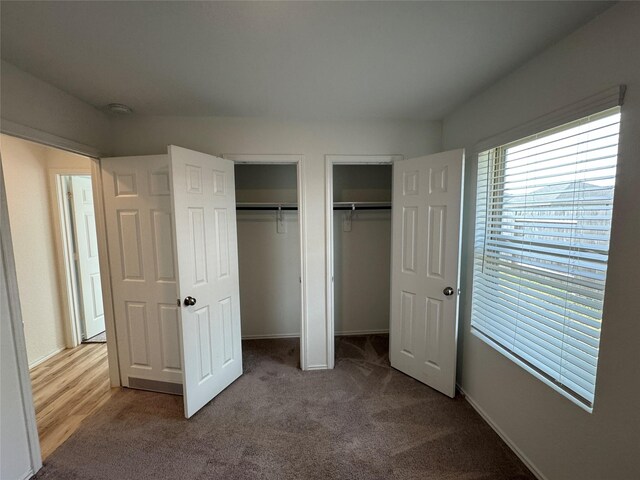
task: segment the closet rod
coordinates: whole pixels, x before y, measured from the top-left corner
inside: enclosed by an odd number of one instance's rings
[[[392,204],[389,202],[334,202],[333,207],[334,210],[388,210],[392,208]]]
[[[294,210],[298,210],[298,205],[294,203],[236,203],[236,210],[259,210],[278,211],[287,210],[289,211]]]

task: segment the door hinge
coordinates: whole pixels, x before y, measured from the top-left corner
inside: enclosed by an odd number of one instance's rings
[[[67,194],[68,199],[72,199],[73,197],[73,195],[71,191],[68,191]]]
[[[181,306],[181,302],[179,297],[177,300],[177,306],[179,307]]]

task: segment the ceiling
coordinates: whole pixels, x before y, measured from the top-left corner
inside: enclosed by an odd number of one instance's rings
[[[129,105],[138,115],[251,116],[282,118],[341,118],[440,119],[453,108],[609,7],[609,2],[145,2],[1,2],[1,58],[98,108],[115,101]]]

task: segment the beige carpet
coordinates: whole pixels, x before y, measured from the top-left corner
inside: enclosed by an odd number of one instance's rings
[[[343,337],[336,342],[337,362],[334,371],[301,372],[298,368],[298,340],[243,341],[245,374],[189,421],[182,417],[182,397],[123,389],[83,424],[75,434],[47,459],[37,479],[225,479],[411,479],[430,480],[531,479],[535,478],[463,398],[449,399],[388,366],[388,341],[385,336]]]

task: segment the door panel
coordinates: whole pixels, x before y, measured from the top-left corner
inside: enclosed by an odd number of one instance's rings
[[[77,258],[79,288],[80,292],[83,332],[85,338],[89,338],[105,331],[105,324],[100,275],[99,259],[97,249],[97,238],[91,180],[90,176],[75,176],[71,177],[71,194],[73,208],[74,230]]]
[[[179,298],[183,300],[180,316],[184,378],[185,417],[190,417],[242,374],[238,261],[235,205],[234,162],[170,145],[169,152],[171,164],[175,226],[175,241],[177,256]],[[188,297],[195,298],[195,305],[185,305],[184,300]]]
[[[460,242],[462,183],[464,150],[456,150],[414,159],[399,161],[394,164],[393,224],[390,359],[392,366],[449,396],[455,396],[455,384]],[[453,295],[444,295],[445,287],[453,287]]]
[[[150,156],[109,158],[102,159],[103,185],[115,317],[121,377],[124,386],[129,386],[131,381],[137,385],[152,385],[154,389],[163,390],[163,383],[182,384],[182,359],[179,335],[174,247],[171,181],[168,155]],[[135,379],[143,379],[148,382],[136,382]]]

